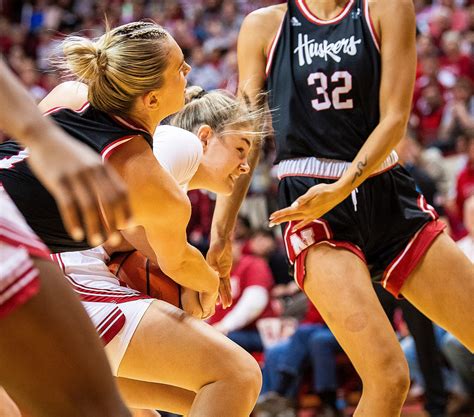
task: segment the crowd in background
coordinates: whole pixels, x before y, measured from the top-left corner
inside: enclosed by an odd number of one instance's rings
[[[343,384],[349,392],[358,388],[351,378],[341,378],[339,348],[318,313],[312,309],[307,310],[307,304],[288,274],[281,245],[277,235],[265,229],[269,213],[276,208],[276,180],[272,163],[274,151],[272,140],[265,141],[263,156],[254,176],[236,233],[236,249],[233,287],[236,307],[228,313],[220,312],[214,323],[218,329],[252,352],[265,352],[266,358],[261,416],[290,416],[301,386],[299,365],[284,359],[285,352],[298,348],[302,362],[312,364],[315,380],[309,389],[319,393],[317,405],[326,404],[340,406],[335,395]],[[418,66],[408,133],[397,148],[402,162],[412,174],[429,202],[436,207],[449,226],[450,233],[469,258],[474,262],[474,3],[470,0],[414,0],[417,17],[417,40]],[[34,1],[0,0],[0,52],[34,98],[39,101],[61,81],[51,64],[51,58],[57,54],[59,42],[64,35],[79,32],[94,38],[103,32],[105,15],[110,27],[148,17],[164,26],[178,42],[192,68],[187,83],[201,86],[207,90],[223,88],[235,93],[238,85],[236,46],[239,28],[245,15],[255,9],[277,3],[271,0],[40,0]],[[472,356],[466,356],[468,373],[453,378],[457,365],[452,352],[445,346],[455,343],[440,330],[435,330],[437,345],[445,353],[444,362],[445,388],[463,395],[474,395],[474,368]],[[189,239],[205,253],[207,246],[214,202],[213,196],[194,190],[190,195],[193,205],[193,213],[189,229]],[[395,312],[394,326],[398,330],[411,365],[413,384],[423,392],[426,382],[417,370],[415,354],[409,334]],[[258,328],[257,319],[283,316],[294,320],[280,321],[278,331],[273,328],[276,324],[270,321]],[[245,296],[245,288],[261,288],[251,296]],[[336,361],[338,380],[336,384]]]

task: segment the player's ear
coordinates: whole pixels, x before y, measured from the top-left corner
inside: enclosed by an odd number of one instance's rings
[[[205,124],[200,126],[197,132],[197,136],[200,140],[203,146],[203,149],[205,152],[213,135],[213,131],[211,127]]]
[[[143,95],[143,100],[145,107],[151,110],[157,110],[159,107],[159,98],[158,91],[156,90],[152,90]]]

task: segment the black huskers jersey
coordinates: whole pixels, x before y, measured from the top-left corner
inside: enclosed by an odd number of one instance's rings
[[[313,157],[352,161],[379,121],[379,91],[381,71],[379,44],[369,15],[368,0],[349,0],[341,13],[332,20],[319,20],[309,9],[304,0],[288,0],[288,9],[268,54],[266,87],[269,93],[269,105],[272,110],[277,152],[276,162],[286,159],[306,157]]]
[[[39,236],[52,252],[60,252],[84,250],[91,247],[86,241],[78,242],[72,240],[64,228],[58,208],[52,196],[34,176],[26,162],[29,154],[19,144],[11,140],[0,144],[0,182],[35,233]],[[134,136],[141,135],[152,147],[153,139],[149,133],[131,124],[122,118],[109,115],[92,107],[88,102],[79,111],[62,108],[54,109],[48,112],[54,121],[73,137],[87,145],[102,156],[103,160],[107,159],[116,148]]]

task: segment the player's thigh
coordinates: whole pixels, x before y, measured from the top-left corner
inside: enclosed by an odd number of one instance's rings
[[[16,405],[13,401],[2,387],[0,387],[0,417],[21,417],[20,411]]]
[[[116,379],[122,397],[130,408],[137,409],[157,409],[181,415],[186,415],[189,411],[196,395],[195,392],[173,386],[129,379],[120,377]]]
[[[118,392],[115,388],[104,350],[92,324],[80,303],[57,266],[52,262],[42,259],[34,258],[34,263],[40,273],[41,285],[38,294],[0,321],[0,334],[9,336],[0,338],[0,380],[18,401],[40,401],[45,394],[49,398],[51,392],[55,392],[55,399],[86,395],[92,401],[99,401],[100,405],[106,400],[98,400],[99,396],[109,401],[119,401]]]
[[[473,328],[474,306],[474,266],[446,233],[442,233],[434,241],[429,249],[403,286],[401,292],[406,298],[428,317],[453,334],[470,350],[474,352],[474,333]]]
[[[373,288],[367,267],[358,256],[346,250],[333,248],[328,245],[319,245],[311,248],[306,259],[306,277],[304,283],[304,290],[318,309],[341,346],[349,356],[353,364],[363,379],[366,386],[371,383],[380,383],[379,377],[386,373],[389,369],[402,377],[406,371],[406,362],[392,327],[377,298]]]
[[[188,315],[181,310],[171,305],[161,301],[154,301],[148,309],[140,323],[131,341],[118,370],[119,377],[156,382],[172,385],[196,392],[205,385],[220,380],[227,379],[236,381],[240,378],[260,378],[260,372],[257,363],[250,355],[237,345],[205,323]]]

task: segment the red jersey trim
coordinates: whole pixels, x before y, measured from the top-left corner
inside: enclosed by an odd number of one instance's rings
[[[90,103],[89,101],[86,101],[80,108],[76,109],[72,109],[68,107],[62,106],[54,107],[50,109],[43,113],[43,116],[49,115],[54,113],[60,110],[65,109],[73,110],[74,112],[79,113],[83,112],[87,108],[89,107]]]
[[[110,116],[118,123],[124,127],[128,127],[127,128],[136,130],[144,132],[148,134],[150,134],[147,130],[142,127],[135,125],[121,117],[116,115],[111,114]]]
[[[274,55],[278,41],[280,37],[287,12],[283,15],[282,21],[280,23],[278,30],[269,47],[267,50],[267,60],[265,70],[265,76],[268,77],[272,64]]]
[[[115,152],[117,148],[137,136],[138,135],[131,135],[129,136],[125,136],[114,141],[107,145],[101,152],[102,160],[105,161],[109,159],[113,152]]]
[[[354,3],[354,0],[349,0],[346,4],[344,8],[337,16],[332,19],[328,20],[322,20],[320,19],[312,13],[306,4],[305,0],[296,0],[296,4],[299,9],[306,19],[313,23],[320,25],[325,25],[337,23],[347,16],[352,7]]]
[[[364,4],[364,12],[368,28],[370,32],[375,46],[379,53],[380,53],[380,42],[371,17],[369,7],[369,0],[363,0]]]

